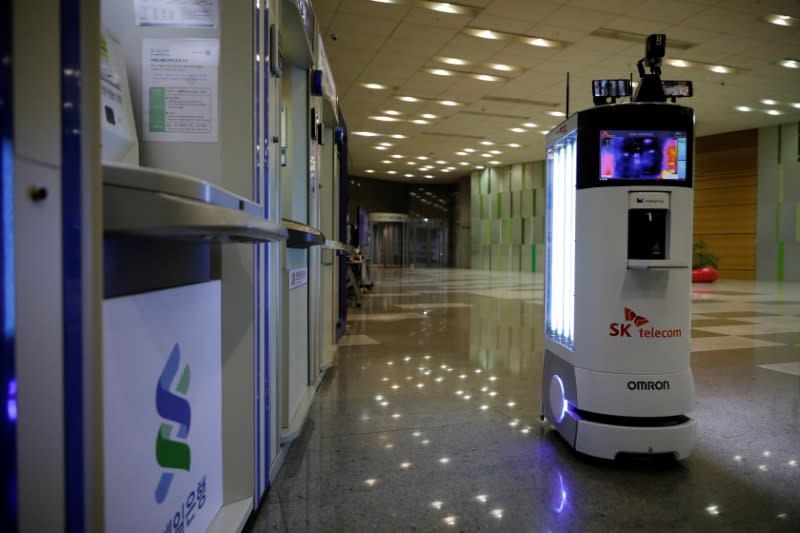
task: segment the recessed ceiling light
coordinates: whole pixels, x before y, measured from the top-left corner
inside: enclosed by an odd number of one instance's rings
[[[491,150],[489,153],[496,155],[502,154],[502,151],[498,150]]]
[[[548,48],[557,46],[556,42],[550,40],[539,38],[534,38],[527,41],[527,43],[533,46],[542,47]]]
[[[422,1],[417,4],[422,7],[443,13],[465,15],[477,15],[477,9],[472,7],[455,4],[447,2],[442,2]]]
[[[428,160],[428,157],[426,156],[418,156],[417,159],[420,160]]]
[[[540,133],[544,135],[545,135],[549,134],[549,130],[540,130]]]
[[[362,86],[368,89],[375,90],[383,90],[388,89],[388,86],[376,83],[363,83]]]
[[[427,113],[425,113],[421,115],[421,116],[426,119],[432,119],[430,120],[437,119],[438,117],[438,116],[433,114]]]
[[[462,151],[469,153],[473,153],[477,150],[470,148],[466,148]]]
[[[387,110],[383,112],[386,115],[397,116],[402,114],[401,112],[394,110]]]
[[[569,43],[527,35],[496,31],[487,29],[471,27],[467,27],[463,29],[464,33],[471,36],[491,40],[514,40],[526,44],[539,47],[558,47],[565,46]]]
[[[736,106],[735,109],[741,112],[748,112],[752,111],[752,108],[748,106]]]
[[[504,78],[502,78],[495,76],[484,74],[473,74],[470,76],[477,80],[484,81],[492,82],[496,81],[500,81]]]
[[[454,153],[459,156],[466,156],[467,154],[467,153],[463,151],[459,151],[459,152]]]
[[[510,131],[517,133],[526,133],[524,132],[528,131],[523,128],[515,127],[514,128],[510,128]]]
[[[376,115],[378,116],[369,116],[370,119],[383,122],[395,122],[399,121],[399,119],[392,117],[380,115]]]
[[[665,60],[666,63],[672,66],[682,68],[694,67],[706,69],[716,73],[727,74],[734,73],[738,71],[747,70],[741,68],[724,65],[706,63],[675,58]]]
[[[379,142],[381,143],[377,143],[382,146],[389,147],[393,146],[393,143],[387,142]]]
[[[492,157],[492,154],[488,153],[483,153],[485,154],[481,154],[481,157],[490,158]]]
[[[686,68],[691,66],[692,64],[689,62],[685,60],[675,58],[677,59],[666,59],[665,62],[670,65],[675,67],[682,68]]]
[[[408,138],[404,135],[400,134],[392,134],[391,137],[395,139],[403,139]]]
[[[521,145],[517,143],[510,143],[506,146],[508,146],[512,148],[519,148]]]
[[[459,103],[451,100],[443,100],[438,102],[442,105],[452,107],[461,105]]]
[[[444,168],[440,170],[442,172],[447,173],[451,171],[449,168]]]
[[[417,164],[415,161],[407,161],[407,164],[413,166]]]
[[[429,124],[429,121],[428,121],[421,119],[416,119],[410,122],[420,125],[425,125]]]
[[[767,114],[775,116],[782,115],[783,113],[782,111],[774,109],[771,109],[766,111]]]
[[[780,26],[789,27],[800,25],[800,18],[794,17],[788,15],[773,13],[766,16],[763,20],[769,23]]]
[[[424,176],[424,177],[428,179],[431,179],[435,176],[428,174]]]
[[[470,164],[467,162],[462,161],[462,162],[459,163],[459,165],[465,166]]]
[[[523,124],[524,127],[529,128],[536,128],[538,125],[535,123],[529,122],[527,122]]]
[[[397,172],[393,170],[390,170],[386,173],[393,175],[397,173]]]
[[[476,29],[470,29],[469,34],[473,36],[485,39],[492,40],[500,40],[505,38],[502,33],[489,30],[485,29]]]
[[[442,160],[439,160],[435,162],[438,164],[441,165],[447,164],[447,162]]]
[[[564,117],[565,115],[565,113],[560,111],[549,111],[548,114],[555,117]]]
[[[364,171],[367,173],[374,173],[375,171],[371,169],[368,169]]]
[[[776,100],[770,99],[762,99],[761,102],[762,103],[766,105],[776,105],[778,102]]]
[[[462,66],[469,65],[471,62],[467,60],[457,58],[447,57],[434,57],[435,60],[444,63],[452,65]]]
[[[366,131],[352,131],[353,135],[369,137],[373,137],[380,136],[380,134],[374,132]]]
[[[479,165],[475,167],[476,169],[480,170],[485,169],[485,166],[481,165]]]
[[[799,109],[800,109],[800,103],[791,103],[790,105],[794,108]]]
[[[506,72],[509,72],[517,70],[517,67],[514,67],[510,65],[502,64],[489,64],[489,67],[495,70]]]
[[[454,72],[444,69],[425,69],[426,72],[439,76],[451,76],[455,73]]]
[[[788,58],[782,60],[778,62],[779,65],[783,67],[792,69],[796,69],[800,68],[800,60],[792,59],[788,59]]]
[[[487,162],[492,165],[497,165],[501,164],[501,162],[495,160]]]
[[[404,176],[408,178],[414,177],[414,174],[408,173],[404,174]]]
[[[490,146],[495,144],[491,141],[485,140],[486,141],[482,141],[479,143],[486,146]]]
[[[420,100],[420,99],[410,96],[398,96],[397,98],[402,101],[408,102],[412,102],[412,103],[421,101]]]
[[[374,149],[379,150],[387,150],[388,148],[388,147],[380,145],[378,145],[374,147]]]
[[[590,32],[591,36],[624,41],[636,43],[638,46],[647,39],[647,34],[638,33],[609,28],[602,27]],[[676,49],[685,50],[696,46],[696,44],[676,39],[670,37],[669,49]]]
[[[390,160],[382,160],[382,163],[385,164],[390,164],[393,162]]]

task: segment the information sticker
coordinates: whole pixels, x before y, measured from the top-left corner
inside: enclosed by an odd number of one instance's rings
[[[217,28],[219,24],[219,0],[134,0],[134,4],[137,26],[175,27],[188,28]]]
[[[216,142],[218,138],[218,93],[219,39],[144,39],[143,44],[143,108],[144,140],[149,141],[188,142]]]

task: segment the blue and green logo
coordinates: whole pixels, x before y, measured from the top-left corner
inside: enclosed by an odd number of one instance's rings
[[[166,421],[160,425],[156,438],[156,459],[159,466],[167,470],[162,473],[155,491],[156,502],[160,504],[166,499],[174,474],[174,470],[182,470],[189,471],[191,466],[191,450],[186,441],[191,426],[191,407],[186,397],[190,383],[190,371],[188,363],[184,366],[173,393],[172,386],[180,367],[180,347],[176,343],[161,373],[156,390],[156,406],[159,416]],[[177,426],[177,434],[171,435]]]

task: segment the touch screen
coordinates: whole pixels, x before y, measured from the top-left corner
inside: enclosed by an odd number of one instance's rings
[[[641,130],[600,130],[600,180],[677,180],[681,181],[686,179],[687,152],[687,131]]]

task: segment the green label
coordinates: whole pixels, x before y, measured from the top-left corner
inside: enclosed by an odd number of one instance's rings
[[[166,132],[166,91],[164,87],[151,87],[149,90],[149,131],[154,132]]]

